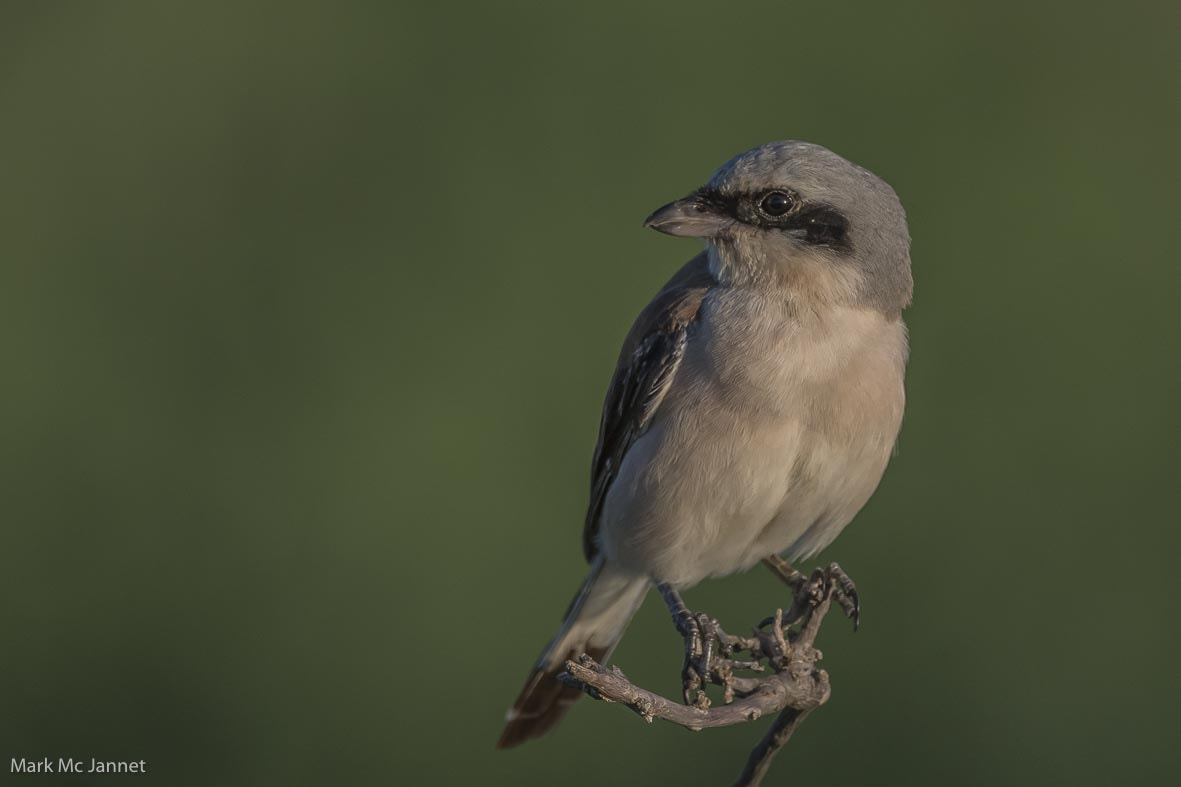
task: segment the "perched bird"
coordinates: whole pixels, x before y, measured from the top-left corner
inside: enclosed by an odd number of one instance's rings
[[[913,296],[906,213],[892,187],[869,171],[820,146],[795,140],[765,144],[727,161],[699,190],[652,213],[644,225],[667,234],[705,239],[705,250],[682,267],[640,314],[625,339],[606,399],[592,465],[591,495],[582,542],[590,570],[559,631],[541,657],[509,713],[497,747],[510,747],[550,730],[581,692],[556,680],[566,660],[586,653],[601,662],[608,658],[650,587],[658,587],[686,639],[703,635],[677,592],[707,578],[735,573],[778,555],[790,560],[809,558],[832,542],[874,493],[892,453],[903,416],[907,331],[901,315]],[[686,664],[687,673],[709,667]],[[845,576],[841,585],[855,593]]]

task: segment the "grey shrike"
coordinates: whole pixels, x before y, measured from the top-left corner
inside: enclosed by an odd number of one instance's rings
[[[602,412],[583,541],[590,571],[555,637],[544,652],[510,711],[497,747],[510,747],[549,731],[581,692],[555,679],[566,660],[587,653],[601,663],[608,658],[650,587],[657,586],[685,637],[702,635],[677,592],[706,578],[739,572],[780,554],[790,560],[810,558],[833,541],[875,491],[892,452],[903,416],[907,331],[901,315],[913,295],[906,214],[892,188],[875,175],[818,145],[788,140],[766,144],[727,161],[699,190],[654,212],[644,225],[667,234],[705,239],[705,250],[682,267],[640,314],[625,339]],[[839,580],[855,603],[848,605],[856,621],[855,590],[843,575]],[[709,666],[686,664],[686,673]]]

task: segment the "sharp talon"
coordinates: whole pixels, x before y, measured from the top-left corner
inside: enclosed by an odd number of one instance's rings
[[[853,621],[854,632],[859,629],[860,619],[860,604],[859,595],[855,584],[845,571],[836,563],[831,563],[825,573],[829,577],[832,596],[841,606],[846,615]]]
[[[689,705],[693,704],[693,699],[694,693],[703,685],[699,675],[692,665],[688,665],[682,670],[683,694],[683,698],[684,704]]]

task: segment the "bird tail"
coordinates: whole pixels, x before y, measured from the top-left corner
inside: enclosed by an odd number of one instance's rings
[[[513,705],[507,713],[505,726],[497,743],[497,749],[509,748],[546,733],[559,722],[569,707],[582,694],[580,690],[561,683],[556,676],[562,671],[565,661],[586,653],[602,664],[609,657],[641,604],[649,586],[647,578],[615,571],[600,554],[592,564],[590,572],[570,606],[560,629],[538,661]]]

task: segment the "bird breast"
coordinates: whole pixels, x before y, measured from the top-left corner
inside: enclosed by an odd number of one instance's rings
[[[724,286],[711,291],[692,330],[681,366],[650,428],[628,451],[605,501],[602,536],[608,557],[657,579],[683,585],[747,568],[772,553],[811,554],[829,543],[873,493],[888,461],[902,418],[906,336],[903,322],[867,308],[837,306],[803,311],[784,298]]]

